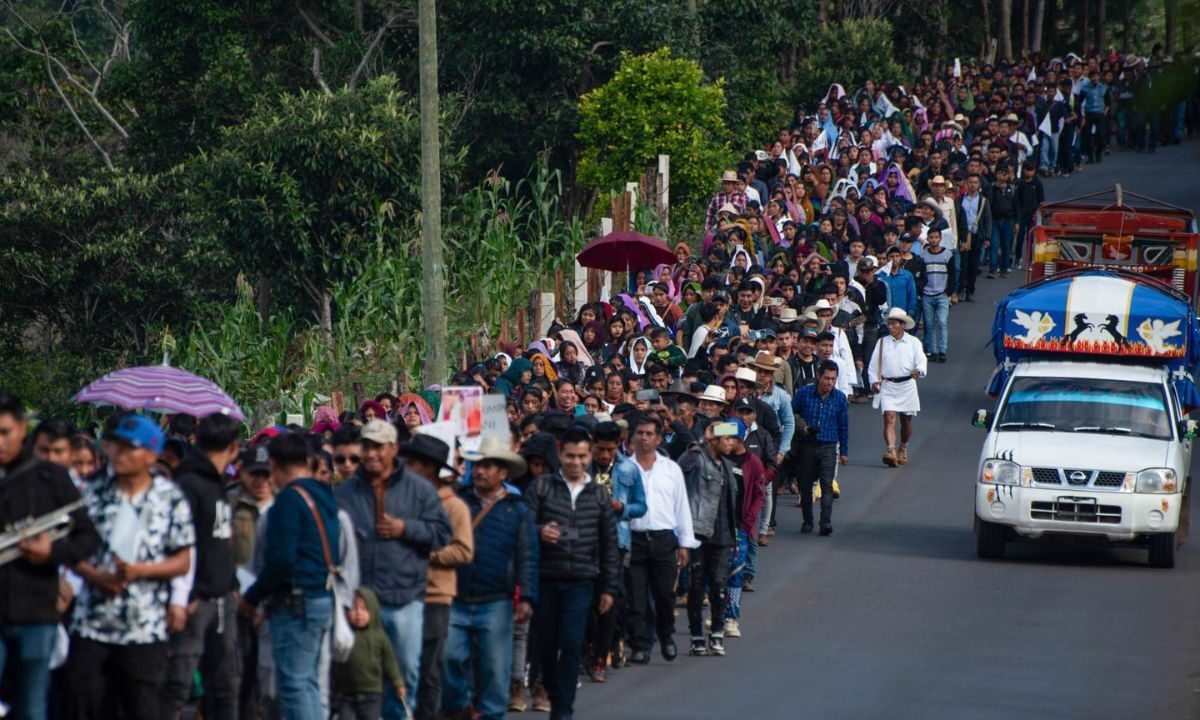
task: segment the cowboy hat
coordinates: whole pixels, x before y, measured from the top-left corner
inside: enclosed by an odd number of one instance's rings
[[[477,451],[463,451],[463,458],[476,463],[488,460],[505,465],[508,469],[510,478],[516,478],[524,475],[527,471],[526,461],[518,454],[512,451],[508,444],[502,437],[485,437]]]
[[[937,202],[930,197],[925,197],[919,201],[916,205],[927,207],[932,210],[935,214],[940,216],[942,213],[941,209]]]
[[[888,313],[886,317],[886,322],[898,321],[903,322],[906,330],[912,330],[915,326],[915,320],[910,316],[901,308],[897,307],[893,307]]]
[[[754,358],[746,363],[747,366],[766,371],[774,372],[778,368],[780,361],[773,352],[766,351],[761,351],[756,354]]]
[[[417,434],[409,441],[398,446],[397,455],[428,461],[455,474],[459,472],[448,462],[450,455],[450,447],[443,441],[430,435]]]
[[[878,269],[879,263],[877,259],[873,256],[868,255],[861,258],[857,267],[858,272],[865,272],[863,271]]]
[[[809,307],[803,317],[803,322],[806,323],[810,322],[819,323],[820,319],[815,312]]]
[[[720,385],[708,385],[698,399],[702,402],[706,401],[724,404],[728,404],[725,394],[725,390]]]
[[[1141,58],[1133,54],[1128,54],[1124,60],[1123,64],[1123,68],[1129,68],[1133,67],[1137,65],[1141,62]]]
[[[755,372],[748,367],[743,367],[736,370],[735,377],[736,381],[741,382],[747,382],[753,384],[757,384],[757,376]]]
[[[694,401],[696,397],[691,391],[690,384],[681,380],[677,380],[669,386],[669,388],[661,393],[664,398],[672,396],[682,398],[687,398]]]
[[[806,310],[806,312],[818,313],[823,310],[835,311],[833,307],[825,298],[821,298]]]
[[[1015,113],[1009,113],[1000,118],[1000,122],[1008,122],[1016,124],[1021,122]]]
[[[947,184],[945,177],[941,175],[935,175],[929,182],[930,185],[943,185]]]
[[[782,323],[788,323],[797,321],[800,318],[798,313],[793,307],[785,307],[781,312],[778,321]]]
[[[954,115],[953,120],[954,122],[962,124],[967,122],[966,116],[960,113]]]
[[[739,212],[735,206],[731,203],[727,202],[721,206],[718,211],[718,215],[725,214],[735,215],[735,216],[739,214]]]
[[[727,170],[723,172],[721,178],[721,182],[736,182],[740,180],[739,176],[735,170]]]

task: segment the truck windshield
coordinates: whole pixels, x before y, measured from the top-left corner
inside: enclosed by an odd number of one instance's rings
[[[1163,388],[1156,384],[1105,379],[1020,377],[1013,380],[1012,387],[996,426],[1000,430],[1054,430],[1062,432],[1100,433],[1168,439],[1172,437],[1170,414]]]

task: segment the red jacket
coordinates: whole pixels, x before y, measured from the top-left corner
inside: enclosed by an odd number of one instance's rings
[[[742,515],[740,519],[741,528],[749,537],[751,541],[756,541],[758,534],[758,518],[765,501],[766,488],[769,482],[763,465],[760,459],[752,453],[747,451],[743,462],[740,492],[742,499]]]

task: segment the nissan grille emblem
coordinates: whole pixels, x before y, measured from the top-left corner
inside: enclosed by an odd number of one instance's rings
[[[1068,478],[1071,484],[1080,485],[1086,483],[1088,478],[1085,472],[1077,470],[1071,473]]]

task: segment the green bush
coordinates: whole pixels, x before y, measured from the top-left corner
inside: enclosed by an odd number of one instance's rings
[[[671,155],[671,203],[689,213],[706,199],[731,155],[725,139],[729,135],[724,120],[725,104],[723,83],[704,84],[702,71],[694,61],[676,58],[665,48],[646,55],[625,55],[619,70],[609,82],[581,98],[581,119],[579,136],[583,149],[579,172],[579,181],[602,192],[622,189],[626,182],[634,181],[662,154]]]
[[[902,80],[905,72],[897,61],[893,41],[893,29],[891,23],[884,19],[849,20],[827,26],[820,32],[811,35],[808,53],[795,82],[794,95],[795,100],[808,106],[822,98],[832,83],[840,83],[851,93],[868,79],[881,82]]]

